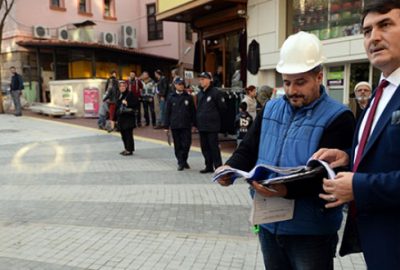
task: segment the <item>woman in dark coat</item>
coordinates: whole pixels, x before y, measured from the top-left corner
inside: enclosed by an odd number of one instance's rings
[[[135,149],[134,144],[133,134],[133,130],[136,126],[135,115],[135,110],[137,110],[139,104],[138,100],[133,93],[127,90],[127,86],[125,81],[119,81],[119,87],[120,95],[117,102],[117,106],[118,110],[117,115],[118,119],[118,123],[122,139],[124,144],[125,150],[120,153],[121,155],[126,156],[132,155]]]

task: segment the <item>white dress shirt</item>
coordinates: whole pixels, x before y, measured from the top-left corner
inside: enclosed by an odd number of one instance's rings
[[[382,74],[380,79],[380,83],[385,78],[390,84],[384,89],[380,100],[376,110],[369,137],[372,133],[376,125],[384,110],[393,96],[400,83],[400,66],[386,78]],[[363,118],[359,129],[358,136],[358,141],[357,146],[355,150],[355,154],[358,150],[358,145],[361,139],[370,111],[372,106],[375,101],[375,97],[371,102],[371,104],[367,110]],[[354,156],[354,162],[356,158],[356,154]]]

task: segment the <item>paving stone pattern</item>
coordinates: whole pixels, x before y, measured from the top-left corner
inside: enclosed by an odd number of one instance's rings
[[[136,151],[134,156],[123,157],[118,154],[123,148],[118,134],[105,134],[96,130],[26,117],[16,117],[8,115],[0,115],[0,270],[27,269],[71,270],[90,269],[144,269],[220,270],[227,269],[264,269],[257,239],[249,230],[248,216],[251,206],[246,183],[239,183],[226,189],[210,182],[210,176],[197,173],[204,166],[200,152],[191,152],[189,162],[193,169],[177,172],[172,148],[143,139],[136,139]],[[362,255],[354,255],[335,259],[335,269],[366,269]]]

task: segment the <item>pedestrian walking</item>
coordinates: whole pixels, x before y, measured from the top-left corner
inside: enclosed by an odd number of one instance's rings
[[[12,98],[15,110],[14,116],[22,116],[22,110],[21,101],[22,91],[24,88],[22,76],[16,72],[16,69],[14,66],[10,67],[11,77],[10,90],[10,94]]]
[[[133,130],[136,126],[135,112],[139,104],[138,99],[133,92],[127,90],[127,85],[126,81],[121,80],[119,83],[119,90],[120,94],[117,103],[117,112],[118,124],[124,146],[124,150],[120,154],[124,156],[128,156],[132,155],[135,150],[134,140],[133,135]]]
[[[192,139],[191,131],[195,121],[195,108],[192,96],[185,91],[185,83],[183,79],[179,77],[176,77],[174,83],[175,92],[171,92],[166,104],[165,117],[165,123],[164,128],[171,129],[174,145],[174,150],[178,165],[178,171],[181,171],[185,169],[189,169],[190,167],[187,161]]]
[[[155,82],[152,80],[147,71],[144,71],[141,76],[143,85],[142,94],[142,99],[144,114],[145,121],[147,126],[151,125],[150,124],[150,120],[154,128],[156,125],[156,119],[154,103],[155,93]]]
[[[304,165],[316,150],[323,147],[334,147],[340,149],[346,149],[350,147],[355,124],[354,116],[347,107],[328,96],[322,83],[323,79],[322,64],[324,57],[322,53],[322,45],[316,36],[303,32],[299,32],[291,36],[283,43],[280,53],[280,59],[276,68],[278,72],[282,74],[286,96],[268,101],[246,136],[225,165],[246,171],[250,171],[256,164],[262,164],[285,167],[294,167]],[[323,201],[318,196],[322,186],[322,176],[313,180],[292,182],[284,184],[275,184],[268,189],[254,181],[250,184],[256,192],[255,196],[262,196],[266,201],[270,197],[280,197],[294,200],[293,213],[293,217],[260,225],[258,235],[266,269],[289,270],[301,269],[306,270],[333,270],[333,259],[335,255],[338,238],[337,232],[340,227],[342,219],[342,208],[338,207],[330,210],[323,209]],[[232,184],[232,176],[228,175],[217,180],[223,186]],[[276,177],[272,172],[267,178]]]
[[[330,209],[349,202],[349,213],[347,217],[342,243],[339,253],[341,255],[362,251],[369,270],[387,270],[398,269],[400,264],[400,154],[400,44],[398,40],[400,33],[400,1],[376,0],[365,5],[362,15],[362,26],[364,38],[364,46],[369,60],[373,66],[381,71],[380,83],[373,93],[369,104],[361,116],[355,134],[351,151],[344,152],[337,149],[323,149],[317,152],[314,157],[327,160],[331,167],[346,166],[350,165],[352,171],[339,173],[333,181],[324,181],[324,189],[327,193],[319,196],[329,202],[325,206]]]
[[[211,81],[211,74],[208,72],[203,72],[199,75],[201,90],[197,96],[197,104],[196,123],[200,138],[201,150],[205,160],[205,168],[200,171],[200,173],[209,173],[214,172],[214,168],[217,168],[222,165],[222,162],[218,138],[218,134],[221,129],[221,120],[222,116],[227,109],[226,103],[222,93],[212,86]]]

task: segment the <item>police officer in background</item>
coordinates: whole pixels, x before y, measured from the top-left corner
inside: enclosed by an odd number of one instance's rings
[[[222,165],[222,161],[218,141],[218,133],[221,128],[221,117],[226,109],[226,105],[225,100],[221,92],[219,92],[216,88],[212,86],[211,81],[212,78],[209,72],[202,72],[199,76],[201,90],[197,96],[197,106],[196,123],[200,136],[201,151],[205,159],[205,168],[199,172],[202,173],[210,173],[214,172],[214,168],[217,168]]]
[[[177,77],[173,80],[175,91],[170,94],[166,104],[165,113],[165,124],[164,128],[170,128],[173,136],[175,155],[178,162],[178,171],[181,171],[185,169],[191,169],[187,161],[191,143],[191,130],[195,120],[195,108],[192,96],[185,91],[184,79]]]

